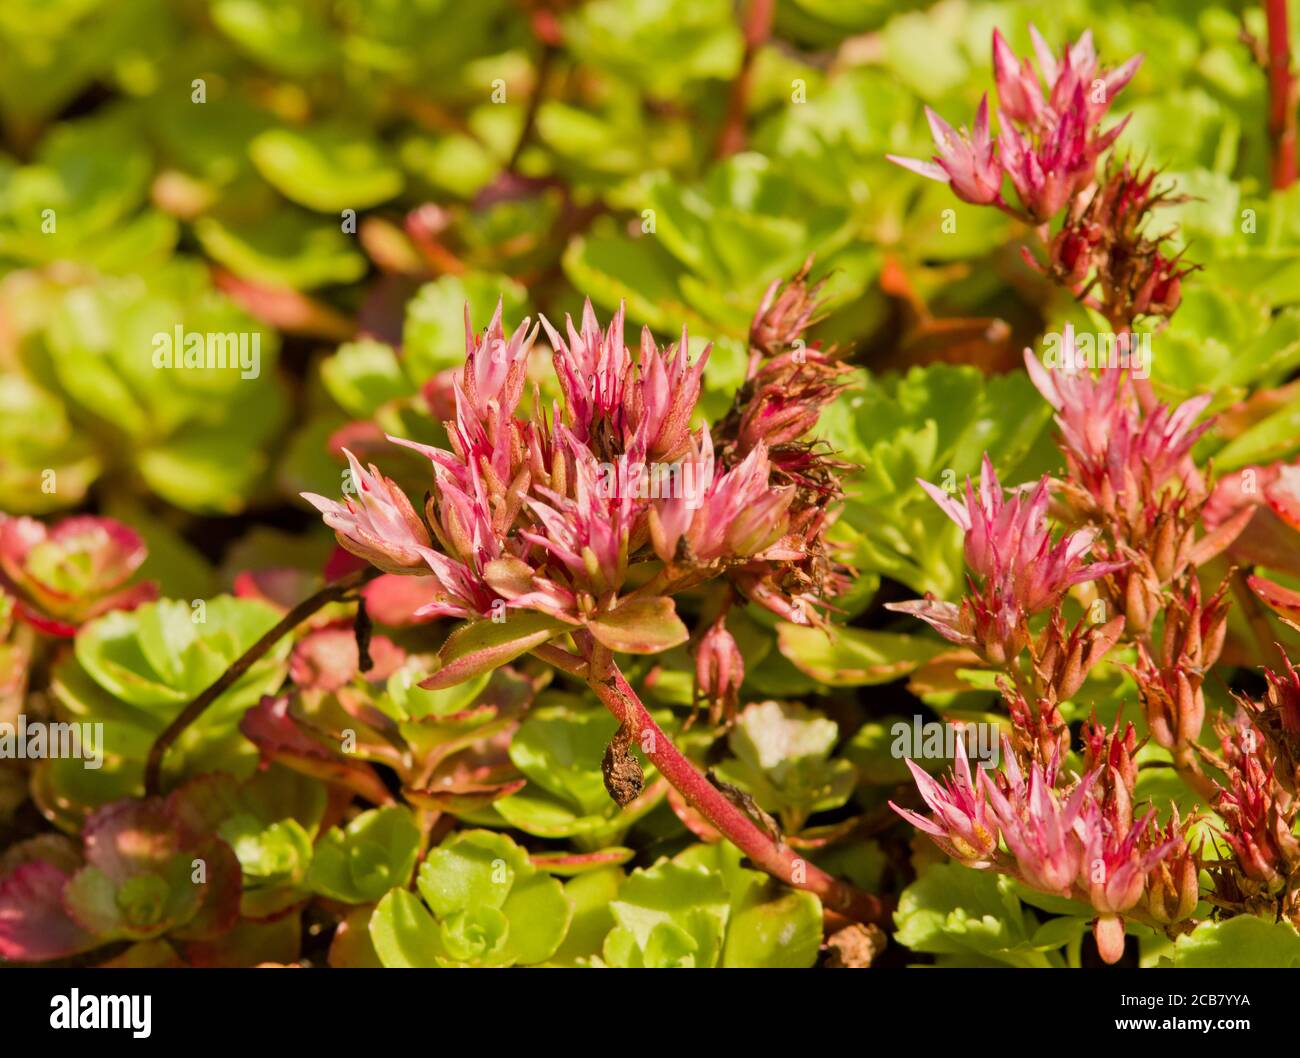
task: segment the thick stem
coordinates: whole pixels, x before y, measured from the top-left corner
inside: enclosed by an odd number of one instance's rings
[[[150,749],[145,768],[145,790],[147,797],[161,794],[161,768],[167,749],[228,689],[234,684],[281,639],[303,621],[331,602],[337,601],[380,574],[379,570],[367,567],[336,580],[296,605],[273,627],[228,667],[222,675],[188,704],[157,738]]]
[[[532,653],[542,660],[575,676],[586,679],[589,669],[587,661],[565,649],[548,643],[534,648]]]
[[[1268,36],[1268,72],[1270,92],[1269,129],[1273,147],[1272,168],[1272,184],[1275,189],[1286,189],[1297,179],[1297,125],[1295,80],[1291,65],[1287,0],[1266,0]]]
[[[766,872],[788,884],[815,893],[828,908],[859,922],[883,924],[889,913],[883,901],[833,877],[800,856],[783,843],[777,844],[751,819],[710,783],[660,729],[615,664],[610,663],[604,676],[588,676],[589,685],[609,710],[631,733],[663,777],[721,833]],[[602,671],[601,659],[593,658],[593,670]]]

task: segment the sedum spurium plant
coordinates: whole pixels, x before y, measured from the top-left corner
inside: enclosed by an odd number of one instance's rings
[[[1091,906],[1097,950],[1111,964],[1125,955],[1125,922],[1137,922],[1175,936],[1191,931],[1202,898],[1224,914],[1263,913],[1294,926],[1300,921],[1294,810],[1289,786],[1295,734],[1281,717],[1295,678],[1271,673],[1265,703],[1243,695],[1207,723],[1205,679],[1224,649],[1230,585],[1234,572],[1208,595],[1201,585],[1250,520],[1249,507],[1206,525],[1208,486],[1190,454],[1210,423],[1197,421],[1213,399],[1209,393],[1170,407],[1137,378],[1142,365],[1105,365],[1095,376],[1066,325],[1056,362],[1045,365],[1026,349],[1028,375],[1055,413],[1066,470],[1008,496],[986,459],[977,488],[968,477],[964,501],[923,480],[920,484],[962,531],[969,589],[958,604],[929,598],[890,607],[921,618],[992,670],[1011,719],[1002,770],[973,772],[962,747],[953,774],[941,784],[908,761],[931,816],[896,809],[961,864],[1007,874],[1031,889]],[[959,134],[930,114],[938,152],[934,164],[895,159],[925,176],[950,183],[959,199],[1024,214],[1034,224],[1062,221],[1054,235],[1044,228],[1049,275],[1128,340],[1139,318],[1172,316],[1188,271],[1145,235],[1148,213],[1167,197],[1126,163],[1114,163],[1098,178],[1098,155],[1117,140],[1123,123],[1102,134],[1098,124],[1113,94],[1132,78],[1138,58],[1109,73],[1099,71],[1090,35],[1056,56],[1033,31],[1045,92],[1031,60],[1018,60],[995,30],[993,49],[1002,131],[992,142],[988,101],[982,100],[971,134]],[[1077,770],[1066,767],[1072,740],[1062,712],[1095,666],[1125,646],[1150,745],[1159,749],[1199,803],[1189,816],[1172,804],[1164,827],[1157,807],[1138,793],[1138,737],[1132,722],[1090,720]],[[1197,841],[1191,830],[1200,812],[1215,812],[1219,821]],[[1071,628],[1064,602],[1071,592],[1089,609]],[[1000,190],[1004,174],[1015,188],[1021,206],[1007,205]],[[1207,725],[1218,733],[1220,753],[1200,745]],[[1065,531],[1055,539],[1047,517],[1050,505]],[[1200,871],[1214,879],[1202,895]]]
[[[279,921],[314,898],[348,911],[336,945],[337,963],[444,966],[606,962],[611,965],[806,965],[816,957],[823,911],[843,922],[882,922],[884,902],[809,858],[828,838],[805,830],[807,815],[844,805],[852,788],[852,765],[828,761],[837,726],[799,707],[771,702],[736,713],[746,663],[726,620],[729,608],[747,602],[801,626],[825,627],[827,606],[849,579],[826,540],[843,468],[807,436],[823,407],[842,392],[846,370],[833,353],[802,339],[816,306],[806,267],[786,283],[773,282],[756,311],[748,379],[718,423],[700,422],[695,410],[709,349],[692,358],[687,335],[661,351],[647,328],[635,360],[622,341],[623,311],[602,329],[590,304],[564,337],[545,320],[561,399],[546,412],[536,383],[524,394],[529,354],[539,332],[524,322],[508,336],[499,309],[482,335],[467,327],[465,366],[451,382],[455,418],[447,423],[448,450],[394,438],[429,461],[432,485],[421,511],[392,480],[348,454],[350,483],[342,502],[309,495],[340,543],[331,584],[275,621],[282,586],[266,578],[242,578],[236,597],[185,604],[120,587],[143,561],[143,546],[123,525],[71,519],[49,535],[32,519],[9,519],[14,614],[49,644],[61,716],[105,729],[102,777],[84,781],[62,761],[40,761],[38,804],[87,843],[84,853],[36,839],[14,848],[15,867],[0,884],[5,957],[22,961],[76,957],[127,941],[130,960],[217,963],[273,955],[292,942]],[[698,765],[673,741],[676,718],[645,706],[623,666],[685,646],[691,637],[674,601],[706,599],[694,639],[694,710],[737,735],[731,782]],[[631,852],[611,843],[673,791],[673,809],[696,834],[735,846],[726,859],[703,853],[621,878]],[[141,878],[98,867],[97,848],[140,841],[139,812],[158,817],[170,859],[140,864]],[[619,897],[603,930],[560,949],[596,871]],[[606,726],[575,705],[532,706],[547,666],[560,671],[612,714]],[[530,855],[505,835],[466,829],[434,842],[454,820],[509,826],[547,838],[570,837],[586,852]],[[416,655],[370,629],[369,602],[389,620],[421,629]],[[52,587],[84,568],[84,612],[54,607]],[[190,925],[205,905],[208,870],[218,871],[223,913]],[[87,911],[81,878],[94,878],[113,914]],[[741,852],[771,877],[802,892],[796,899],[739,863]],[[456,618],[435,653],[424,624]],[[482,893],[459,876],[478,862],[489,873]],[[343,820],[338,813],[355,796],[377,807]],[[268,777],[289,785],[280,804],[265,800]],[[249,740],[273,770],[250,772]],[[60,883],[33,903],[35,880]],[[400,777],[399,801],[377,768]],[[309,617],[290,653],[285,637]],[[347,552],[367,564],[348,572]],[[288,676],[291,693],[269,696]],[[716,889],[717,908],[697,903]],[[56,646],[75,634],[75,652]]]
[[[529,653],[583,680],[619,723],[602,765],[609,794],[620,806],[633,802],[644,789],[642,766],[629,749],[635,743],[690,806],[773,875],[816,892],[835,910],[867,917],[878,914],[876,900],[837,881],[766,833],[683,755],[656,722],[626,678],[615,655],[655,654],[683,644],[691,635],[673,605],[674,595],[723,579],[728,591],[800,623],[817,623],[840,578],[823,536],[838,489],[837,467],[804,436],[841,388],[842,365],[801,338],[813,310],[802,272],[789,285],[769,287],[756,317],[748,380],[722,423],[691,428],[708,349],[691,361],[687,336],[663,350],[645,328],[635,362],[624,343],[622,308],[603,330],[589,302],[578,325],[566,319],[566,337],[544,318],[563,401],[546,410],[534,385],[529,419],[521,416],[527,358],[537,334],[526,319],[507,337],[499,309],[481,337],[467,329],[465,367],[453,384],[456,420],[446,423],[452,449],[415,446],[432,464],[432,488],[422,516],[394,482],[348,455],[357,493],[339,502],[309,494],[342,547],[384,572],[432,578],[431,597],[414,615],[461,618],[438,653],[438,669],[420,684],[425,689],[449,688]],[[697,675],[702,695],[724,701],[744,664],[724,624],[714,624],[700,639]]]
[[[1300,964],[1296,816],[1300,550],[1293,373],[1300,365],[1289,69],[1257,70],[1265,12],[1137,10],[1119,2],[999,5],[995,22],[974,1],[922,6],[664,2],[487,3],[448,19],[449,5],[296,4],[150,3],[56,5],[57,18],[0,17],[13,60],[0,73],[0,608],[0,961],[114,966],[725,967],[735,966]],[[230,370],[152,364],[151,338],[198,331],[247,336],[259,356]],[[1020,349],[1045,328],[1046,356]]]

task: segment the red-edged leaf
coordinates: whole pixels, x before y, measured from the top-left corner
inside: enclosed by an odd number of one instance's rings
[[[537,853],[530,855],[530,862],[536,867],[553,875],[570,876],[611,866],[620,866],[630,861],[635,854],[633,849],[622,847],[611,847],[599,851],[586,853],[565,852]]]
[[[264,759],[277,761],[307,775],[344,786],[369,801],[380,805],[392,803],[393,799],[373,768],[365,762],[351,759],[308,733],[289,712],[289,698],[264,696],[259,705],[245,712],[240,722],[240,731],[258,747]]]
[[[455,814],[476,812],[486,808],[493,802],[517,792],[526,785],[527,780],[521,778],[507,782],[496,784],[489,783],[455,782],[423,789],[408,788],[403,790],[403,796],[413,805],[422,808]]]
[[[304,570],[288,567],[271,567],[263,569],[244,571],[237,574],[233,583],[233,592],[236,597],[257,599],[285,613],[299,601],[318,587],[320,578]]]
[[[615,609],[590,620],[587,630],[604,646],[618,652],[638,654],[656,654],[684,643],[689,637],[689,631],[677,616],[672,600],[665,596],[643,599],[630,599]]]
[[[42,861],[23,863],[0,881],[0,958],[19,962],[41,962],[61,958],[94,948],[98,942],[68,915],[62,903],[62,894],[70,876],[58,867]]]
[[[1234,543],[1255,515],[1256,511],[1251,507],[1244,507],[1204,535],[1193,547],[1190,560],[1193,566],[1200,566],[1221,553]]]
[[[359,657],[355,634],[351,627],[330,627],[310,632],[295,645],[290,661],[290,675],[296,686],[334,692],[351,682],[359,674]],[[372,666],[364,675],[369,682],[383,681],[402,665],[406,657],[405,652],[386,636],[377,635],[369,643]]]
[[[426,623],[435,619],[432,615],[424,617],[415,616],[420,609],[436,601],[440,595],[440,585],[436,577],[384,574],[368,584],[362,591],[370,616],[378,623],[394,627],[403,627]]]
[[[440,669],[419,684],[424,689],[440,689],[450,687],[497,668],[541,645],[570,627],[563,622],[543,614],[532,612],[509,613],[504,621],[481,620],[459,626],[448,637],[439,653]]]
[[[668,802],[675,815],[690,832],[702,841],[712,844],[722,840],[722,835],[699,811],[687,803],[680,793],[674,788],[670,788],[667,797]]]
[[[1300,466],[1288,465],[1279,468],[1276,479],[1265,487],[1264,495],[1269,507],[1292,529],[1300,530]]]
[[[1248,585],[1260,599],[1275,612],[1284,618],[1300,622],[1300,592],[1283,586],[1271,580],[1255,575],[1248,577]]]
[[[285,332],[329,339],[338,342],[347,341],[357,332],[354,322],[327,304],[290,288],[251,281],[219,269],[215,271],[215,284],[255,318]]]
[[[233,927],[239,918],[242,890],[242,870],[236,854],[225,841],[214,837],[193,851],[194,857],[204,862],[206,875],[202,906],[192,920],[173,932],[174,937],[199,941],[215,940]]]

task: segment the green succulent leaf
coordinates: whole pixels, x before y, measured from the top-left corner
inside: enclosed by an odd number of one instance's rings
[[[511,825],[542,838],[573,837],[585,849],[596,850],[621,839],[628,829],[660,803],[660,796],[644,796],[621,810],[608,795],[601,770],[602,755],[619,725],[604,708],[563,705],[544,705],[531,710],[514,735],[509,748],[511,762],[530,780],[524,789],[494,803],[495,811]],[[635,744],[631,750],[638,755],[645,769],[647,785],[653,783],[654,773]],[[668,713],[656,713],[657,721],[669,723]]]
[[[205,601],[160,600],[130,612],[114,611],[85,624],[80,630],[72,653],[54,668],[52,690],[70,720],[103,723],[104,767],[91,773],[76,761],[52,761],[48,777],[54,790],[84,806],[95,806],[128,795],[139,795],[145,761],[153,741],[188,702],[217,678],[278,619],[278,612],[260,601],[220,596]],[[253,747],[238,733],[237,724],[244,711],[283,682],[290,642],[283,639],[224,692],[187,731],[168,757],[167,768],[181,777],[212,769],[247,775],[257,763]]]
[[[821,945],[823,912],[821,902],[814,894],[781,885],[762,872],[743,867],[741,852],[728,842],[721,842],[716,844],[692,846],[675,858],[678,863],[703,866],[721,874],[731,904],[720,965],[726,968],[804,968],[815,964]]]
[[[631,599],[589,621],[587,626],[593,637],[609,649],[619,652],[638,654],[656,654],[684,643],[689,637],[689,632],[676,613],[675,606],[670,598],[660,597]]]
[[[932,591],[940,598],[954,598],[960,591],[963,569],[960,531],[917,484],[917,477],[942,487],[962,487],[967,475],[976,475],[986,450],[1005,485],[1018,484],[1040,467],[1029,470],[1029,458],[1037,446],[1046,445],[1048,462],[1041,470],[1053,469],[1056,460],[1046,428],[1052,411],[1023,372],[986,379],[975,368],[939,364],[910,370],[906,375],[860,376],[860,388],[824,411],[818,430],[843,456],[864,468],[847,482],[847,508],[833,532],[853,550],[853,566],[897,579],[918,592]]]
[[[465,313],[467,305],[473,325],[480,330],[487,324],[500,301],[505,321],[519,321],[527,314],[528,296],[524,287],[505,276],[478,272],[469,272],[456,276],[445,276],[421,286],[406,305],[403,329],[403,366],[412,385],[421,385],[441,370],[462,366],[465,347]]]
[[[344,827],[331,828],[317,844],[307,881],[308,887],[324,896],[347,903],[359,904],[377,902],[391,889],[401,887],[409,880],[417,859],[421,834],[409,810],[400,806],[389,806],[361,813]]]
[[[394,889],[380,901],[368,925],[369,934],[377,954],[383,965],[390,968],[427,968],[440,966],[445,954],[438,922],[415,894],[402,889]]]
[[[654,867],[632,872],[620,888],[619,899],[609,904],[617,925],[604,942],[604,959],[614,967],[687,968],[707,968],[717,965],[730,908],[722,878],[702,867],[685,867],[671,861],[662,861]]]
[[[403,373],[401,362],[391,346],[374,340],[363,340],[344,344],[321,365],[321,378],[329,393],[344,411],[359,418],[374,415],[385,403],[413,395],[415,388]]]
[[[784,655],[801,671],[827,686],[859,686],[886,683],[902,678],[943,651],[946,645],[931,638],[831,625],[824,629],[781,621],[777,626],[779,647]]]
[[[375,949],[384,965],[430,967],[464,965],[485,966],[534,965],[552,958],[569,928],[573,909],[560,882],[532,866],[527,856],[509,837],[482,830],[458,831],[427,856],[418,874],[418,889],[423,901],[403,889],[394,889],[379,902],[369,926]]]
[[[565,22],[565,41],[574,53],[632,80],[657,97],[668,97],[683,90],[691,81],[707,78],[730,79],[738,68],[743,44],[730,7],[722,0],[665,0],[636,0],[630,3],[613,0],[598,0],[576,10]]]
[[[1180,935],[1174,946],[1173,965],[1179,968],[1291,968],[1300,966],[1300,937],[1295,928],[1285,921],[1271,922],[1249,915],[1239,915],[1228,920],[1200,922],[1192,932]]]
[[[788,827],[798,830],[810,814],[840,807],[850,799],[856,780],[855,768],[846,760],[830,760],[830,755],[838,737],[838,726],[826,717],[797,704],[771,701],[749,705],[740,713],[728,736],[728,745],[736,759],[719,764],[717,771],[724,779],[750,792],[765,810],[780,814]]]
[[[64,900],[71,913],[83,927],[103,939],[129,938],[139,940],[162,935],[170,929],[187,921],[197,912],[202,896],[201,890],[190,882],[189,857],[178,857],[166,862],[161,872],[136,874],[119,885],[98,868],[86,867],[77,872],[64,889]]]
[[[322,12],[304,4],[281,4],[268,0],[213,0],[210,13],[216,26],[238,45],[267,67],[290,76],[303,77],[317,73],[337,61],[337,45]]]
[[[902,892],[895,918],[898,942],[916,951],[937,954],[945,965],[1006,965],[1024,967],[1064,965],[1058,953],[1042,950],[1036,938],[1040,926],[1034,915],[1023,907],[1008,878],[985,871],[978,871],[955,864],[933,865]],[[1057,948],[1066,942],[1066,937],[1048,937]]]
[[[358,280],[366,270],[366,263],[337,223],[317,219],[300,211],[282,209],[254,221],[224,220],[212,215],[201,217],[195,222],[194,231],[207,254],[239,276],[258,282],[301,290],[310,290],[331,284],[348,283]]]
[[[400,170],[387,163],[378,144],[360,131],[333,126],[315,126],[305,129],[280,128],[262,132],[249,143],[249,153],[260,173],[287,198],[318,212],[337,213],[349,209],[356,211],[367,209],[395,197],[403,188],[403,178]]]
[[[448,717],[469,708],[486,688],[492,677],[492,671],[486,671],[463,682],[441,689],[424,689],[419,685],[428,667],[418,661],[414,661],[397,670],[386,682],[386,690],[389,697],[406,717],[417,720],[427,717]]]
[[[573,908],[573,917],[566,937],[547,965],[570,966],[591,966],[599,961],[605,938],[616,924],[610,904],[617,897],[624,875],[619,867],[606,867],[598,870],[578,874],[564,885],[565,895]]]
[[[603,949],[604,961],[615,967],[691,968],[726,967],[807,967],[815,962],[821,940],[821,904],[813,894],[785,889],[762,873],[741,866],[742,855],[726,842],[715,845],[693,845],[677,856],[629,874],[609,908],[617,925],[607,934]]]

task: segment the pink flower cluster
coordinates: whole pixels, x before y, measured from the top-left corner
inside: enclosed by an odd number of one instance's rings
[[[997,118],[1001,129],[995,140],[991,130],[988,98],[982,98],[971,130],[957,131],[927,106],[926,113],[937,151],[930,162],[889,155],[889,159],[923,176],[949,184],[959,199],[977,205],[992,205],[1012,211],[1001,195],[1003,176],[1009,177],[1027,218],[1039,224],[1056,215],[1071,198],[1088,187],[1095,178],[1097,160],[1123,130],[1125,119],[1104,132],[1099,125],[1115,95],[1130,81],[1142,60],[1138,55],[1114,70],[1101,70],[1090,32],[1085,32],[1075,44],[1067,46],[1059,60],[1032,24],[1030,30],[1039,69],[1027,58],[1017,58],[998,31],[993,34],[993,62],[1000,107]]]
[[[963,503],[926,481],[918,482],[965,534],[965,561],[972,577],[971,592],[961,605],[929,599],[889,605],[890,609],[920,617],[951,641],[978,649],[987,659],[1000,664],[1014,658],[1028,641],[1028,617],[1056,606],[1071,587],[1114,571],[1124,564],[1084,562],[1098,533],[1092,528],[1069,533],[1054,542],[1046,517],[1049,500],[1047,477],[1042,478],[1028,496],[1019,491],[1008,502],[988,455],[983,460],[978,494],[968,478]]]
[[[1096,376],[1077,357],[1074,328],[1066,323],[1062,333],[1060,364],[1049,369],[1027,348],[1024,356],[1026,368],[1036,388],[1054,409],[1072,481],[1084,487],[1094,497],[1099,510],[1107,511],[1154,496],[1175,476],[1184,479],[1191,449],[1211,424],[1197,421],[1213,399],[1211,394],[1196,395],[1174,408],[1156,403],[1144,412],[1124,371],[1109,367]]]
[[[1027,779],[1009,742],[1005,744],[1006,767],[994,777],[981,768],[973,777],[962,739],[957,739],[958,752],[951,775],[938,782],[912,761],[907,762],[930,814],[929,818],[891,803],[894,810],[931,838],[941,849],[969,867],[1002,871],[1038,890],[1090,904],[1096,913],[1094,932],[1102,957],[1114,963],[1123,952],[1124,914],[1141,910],[1149,879],[1163,860],[1182,856],[1186,845],[1181,830],[1162,834],[1154,825],[1154,809],[1137,821],[1100,796],[1099,776],[1116,765],[1109,761],[1071,783],[1061,775],[1058,760],[1030,764]],[[1175,907],[1186,907],[1188,878],[1180,869]],[[1196,879],[1193,871],[1190,881],[1193,908]],[[1166,891],[1153,891],[1155,897],[1167,901]]]
[[[670,589],[734,570],[741,591],[740,571],[769,559],[801,557],[821,525],[791,516],[797,488],[776,479],[768,448],[788,441],[785,419],[767,432],[755,431],[744,451],[716,452],[708,426],[691,427],[709,349],[691,361],[685,330],[676,345],[661,349],[646,328],[635,360],[625,345],[623,309],[602,330],[588,301],[579,326],[567,318],[564,333],[543,319],[562,401],[547,412],[534,385],[531,414],[520,414],[530,356],[538,332],[525,321],[507,338],[499,308],[481,337],[467,327],[466,363],[452,384],[456,417],[447,423],[449,449],[389,438],[429,457],[434,481],[423,519],[395,484],[349,455],[354,492],[341,502],[307,494],[347,550],[386,572],[434,578],[434,598],[420,609],[421,616],[487,617],[503,607],[538,610],[577,626],[614,605],[626,587],[631,566],[643,561],[660,563],[660,584]],[[814,423],[820,403],[796,408],[799,430]],[[779,595],[758,600],[774,608],[790,604]],[[647,478],[666,466],[663,479]]]

